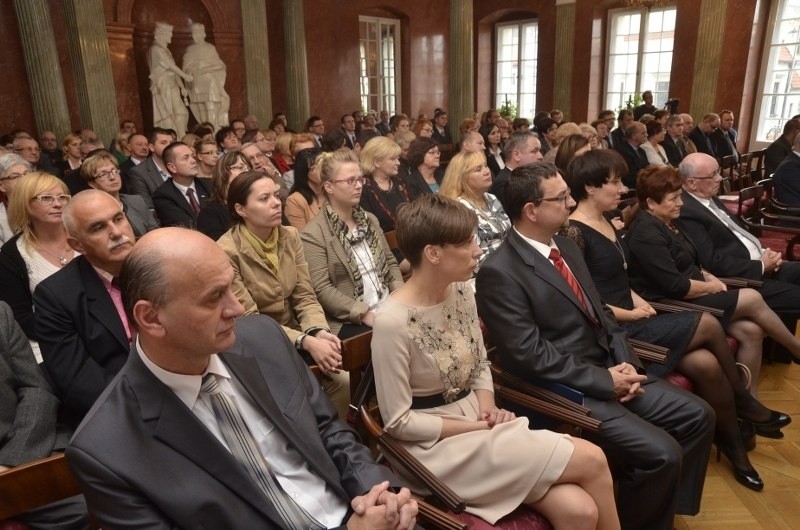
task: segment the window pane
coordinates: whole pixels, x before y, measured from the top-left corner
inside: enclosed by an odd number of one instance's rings
[[[523,21],[495,25],[496,39],[495,78],[495,104],[498,109],[508,102],[516,106],[518,116],[532,118],[535,113],[536,74],[538,58],[538,23],[534,21]]]
[[[364,110],[387,110],[392,114],[396,112],[397,77],[400,66],[397,55],[400,27],[399,20],[374,17],[359,17],[360,47],[360,83],[361,99]]]

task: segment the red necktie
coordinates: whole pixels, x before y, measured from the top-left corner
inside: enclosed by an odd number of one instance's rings
[[[585,300],[583,292],[577,280],[564,262],[558,249],[552,248],[551,249],[549,257],[553,262],[554,266],[566,281],[575,294],[585,313],[594,321],[594,318],[592,318]]]
[[[200,205],[195,196],[195,192],[192,188],[188,188],[186,193],[189,199],[190,205],[194,213],[194,217],[196,218],[200,211]]]

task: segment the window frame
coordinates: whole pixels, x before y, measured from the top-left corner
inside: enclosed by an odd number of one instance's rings
[[[401,75],[402,71],[401,50],[401,36],[402,26],[400,18],[392,18],[363,15],[359,15],[359,98],[364,112],[387,110],[391,116],[397,113],[401,103]],[[377,40],[374,42],[378,44],[376,51],[378,55],[375,60],[378,71],[377,77],[369,74],[369,49],[364,47],[364,43],[370,43],[371,41],[363,39],[361,33],[361,23],[375,24]],[[381,44],[381,31],[383,26],[394,26],[393,57],[389,58],[384,57]],[[387,90],[385,70],[387,61],[393,62],[393,92]],[[378,92],[374,94],[370,92],[370,81],[374,77],[378,78],[377,84]],[[371,98],[376,98],[378,102],[378,108],[370,108],[369,102]],[[367,94],[362,90],[367,89]],[[364,56],[361,55],[364,49]],[[390,99],[394,104],[389,103]]]
[[[494,108],[499,109],[504,105],[507,99],[516,105],[518,117],[526,117],[532,120],[536,112],[539,55],[539,18],[528,18],[523,19],[498,22],[494,24],[494,45],[493,64],[494,68],[493,93]],[[508,99],[508,92],[499,93],[499,79],[500,75],[499,66],[501,62],[512,62],[510,61],[500,61],[499,55],[500,51],[499,41],[501,28],[512,27],[517,26],[518,31],[517,46],[517,57],[516,61],[517,71],[516,93],[514,95],[515,100]],[[522,38],[525,28],[530,25],[535,25],[535,57],[531,59],[523,59],[524,46]],[[534,63],[533,74],[534,81],[531,85],[534,89],[529,92],[520,92],[523,85],[523,77],[521,73],[523,69],[523,64],[526,60]],[[526,115],[527,110],[521,108],[522,95],[532,95],[533,100],[530,115]],[[502,101],[499,99],[504,96]]]

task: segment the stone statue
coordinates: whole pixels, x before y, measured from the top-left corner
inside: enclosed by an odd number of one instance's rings
[[[183,71],[192,77],[192,81],[187,83],[191,111],[199,123],[207,121],[213,124],[216,129],[228,125],[228,115],[230,99],[224,88],[226,77],[226,65],[220,58],[215,46],[205,41],[206,37],[204,24],[194,23],[191,28],[194,43],[188,47],[183,57]]]
[[[156,25],[153,43],[149,51],[148,60],[150,71],[151,90],[153,101],[153,122],[155,127],[175,130],[178,138],[182,137],[186,132],[189,114],[187,108],[187,92],[183,81],[190,82],[194,79],[185,73],[177,66],[171,53],[167,47],[171,43],[173,26],[159,22]]]

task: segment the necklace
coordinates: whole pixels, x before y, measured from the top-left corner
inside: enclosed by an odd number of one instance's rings
[[[69,247],[65,247],[63,255],[58,255],[50,251],[45,248],[40,244],[38,249],[42,250],[54,258],[58,259],[60,266],[62,267],[66,266],[69,260],[65,255],[69,253],[70,249]]]
[[[377,180],[375,181],[377,185],[379,190],[385,193],[391,192],[394,186],[393,178],[392,180],[390,177],[389,182],[389,186],[385,190]]]
[[[623,262],[623,270],[627,270],[628,266],[624,251],[618,239],[615,238],[612,242],[614,246],[620,254],[622,258]]]

